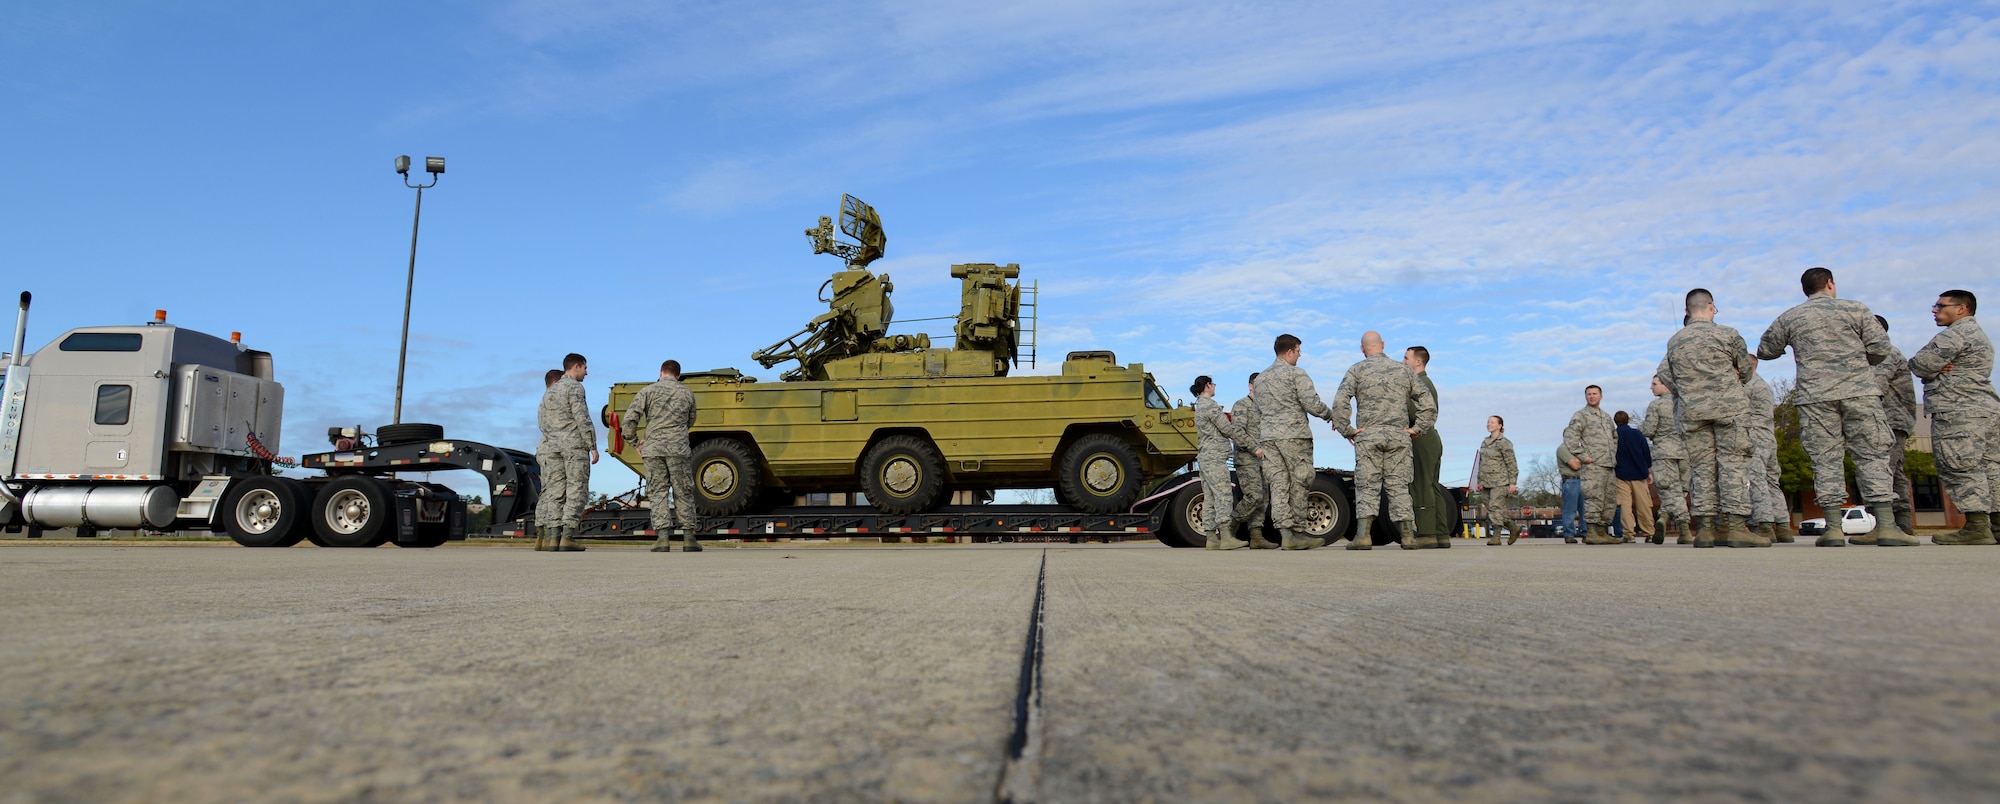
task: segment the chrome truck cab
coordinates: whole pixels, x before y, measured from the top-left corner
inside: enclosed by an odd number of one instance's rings
[[[190,518],[205,527],[212,518],[215,494],[198,494],[203,480],[269,473],[268,457],[278,451],[284,388],[273,380],[272,356],[230,340],[168,325],[160,313],[150,325],[86,327],[70,330],[31,355],[21,354],[29,296],[24,292],[13,352],[0,385],[0,525],[46,528],[167,528]]]

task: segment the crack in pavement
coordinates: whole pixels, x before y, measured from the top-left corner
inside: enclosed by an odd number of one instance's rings
[[[998,780],[994,799],[1005,804],[1018,804],[1038,800],[1040,770],[1043,638],[1044,609],[1048,552],[1043,549],[1023,652],[1016,700],[1014,729],[1008,744],[1007,756]]]

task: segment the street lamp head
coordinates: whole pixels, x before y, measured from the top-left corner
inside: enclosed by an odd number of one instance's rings
[[[396,172],[401,175],[407,176],[411,165],[411,158],[406,155],[401,155],[396,158],[395,163]]]
[[[425,160],[427,173],[436,174],[441,174],[445,172],[445,161],[444,157],[427,156]]]

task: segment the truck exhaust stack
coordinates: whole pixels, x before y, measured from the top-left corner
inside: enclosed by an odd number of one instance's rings
[[[19,365],[23,364],[23,355],[27,320],[31,299],[31,292],[23,291],[20,295],[20,305],[12,345],[10,365]]]

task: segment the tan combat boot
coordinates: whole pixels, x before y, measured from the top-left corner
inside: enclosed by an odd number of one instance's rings
[[[537,526],[536,540],[534,550],[538,552],[545,552],[552,550],[552,529],[539,526]]]
[[[1914,536],[1915,532],[1913,524],[1913,516],[1912,512],[1898,510],[1894,518],[1894,521],[1899,529]]]
[[[658,530],[656,541],[649,552],[662,553],[670,552],[670,546],[673,531],[668,530]]]
[[[561,552],[581,552],[587,549],[578,543],[574,534],[575,528],[562,528],[557,533],[554,551]]]
[[[1744,515],[1731,514],[1724,517],[1725,526],[1719,536],[1717,546],[1735,548],[1771,547],[1771,541],[1749,527]]]
[[[1372,550],[1372,535],[1371,531],[1374,518],[1370,518],[1361,518],[1357,520],[1351,541],[1346,550]]]
[[[1506,545],[1512,545],[1519,541],[1526,526],[1517,524],[1509,534]]]
[[[1783,522],[1775,522],[1769,523],[1771,537],[1774,542],[1789,544],[1797,540],[1789,519]]]
[[[1876,527],[1871,533],[1877,546],[1917,546],[1921,544],[1918,538],[1898,528],[1895,523],[1892,504],[1871,504],[1868,509],[1876,518]]]
[[[1995,545],[1996,540],[1989,516],[1983,512],[1965,512],[1965,525],[1960,530],[1934,536],[1933,543],[1939,545]]]
[[[704,549],[695,532],[691,529],[679,530],[683,545],[683,552],[700,552]]]
[[[1452,534],[1448,533],[1432,537],[1430,547],[1437,549],[1449,549],[1452,545]]]
[[[1485,544],[1489,546],[1501,546],[1503,543],[1503,537],[1499,528],[1491,528],[1491,533]]]
[[[1423,549],[1418,543],[1414,522],[1399,522],[1395,524],[1400,535],[1399,546],[1405,550]]]
[[[1695,516],[1692,521],[1693,530],[1692,545],[1696,548],[1711,548],[1715,546],[1715,531],[1716,518],[1712,516]]]
[[[1233,550],[1248,547],[1249,542],[1235,538],[1236,524],[1233,520],[1224,520],[1211,540],[1209,549],[1220,550]]]
[[[1605,525],[1591,524],[1587,526],[1583,544],[1588,545],[1604,545],[1621,543],[1619,539],[1610,535]]]
[[[1257,550],[1279,549],[1280,545],[1266,540],[1263,535],[1263,527],[1259,524],[1249,528],[1250,540],[1250,549]]]

